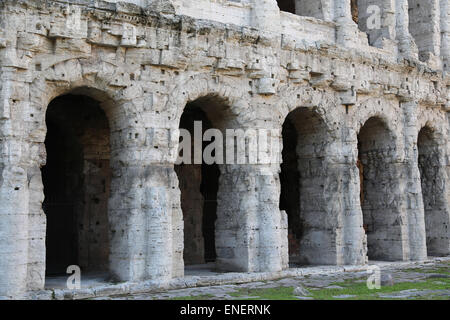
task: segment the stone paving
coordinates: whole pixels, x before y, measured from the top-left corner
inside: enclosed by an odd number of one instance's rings
[[[358,294],[349,294],[343,293],[350,283],[354,285],[366,283],[370,275],[367,271],[352,271],[330,274],[325,273],[293,277],[270,281],[258,281],[252,283],[190,288],[154,293],[130,295],[115,297],[101,297],[97,299],[142,300],[165,300],[169,299],[198,300],[212,299],[217,300],[231,300],[262,299],[256,292],[263,292],[268,289],[275,289],[280,290],[294,288],[292,295],[289,299],[306,300],[314,300],[314,291],[327,290],[334,292],[342,291],[342,294],[330,295],[331,299],[358,299]],[[419,264],[400,265],[377,263],[381,270],[381,288],[391,287],[393,292],[386,292],[374,290],[370,298],[397,299],[443,299],[450,300],[450,259],[440,259]],[[402,287],[416,285],[418,289],[411,288],[402,290]],[[430,281],[430,288],[422,288],[426,281]],[[395,289],[397,284],[400,290]],[[439,289],[433,288],[440,285]],[[249,295],[244,294],[249,291]]]

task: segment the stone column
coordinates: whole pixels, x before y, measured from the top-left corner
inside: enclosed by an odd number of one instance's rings
[[[395,0],[396,24],[396,34],[398,42],[399,58],[409,58],[418,59],[418,50],[413,38],[409,31],[409,23],[408,4],[408,0]]]
[[[450,253],[450,211],[448,200],[449,188],[449,182],[444,149],[447,140],[440,135],[436,145],[427,146],[425,152],[421,153],[419,163],[421,171],[421,175],[425,217],[426,240],[427,252],[429,256],[448,256]]]
[[[443,188],[444,194],[440,196],[441,207],[446,209],[441,211],[440,215],[442,223],[439,225],[437,230],[439,235],[441,236],[441,240],[439,244],[440,250],[436,250],[436,254],[443,255],[450,255],[450,205],[449,201],[450,197],[450,189],[449,185],[450,179],[450,144],[448,139],[442,139],[446,142],[445,146],[440,146],[439,148],[442,154],[444,149],[445,159],[441,162],[444,166],[438,174],[443,177],[443,181],[440,182],[446,186]],[[450,124],[450,114],[447,112],[447,120]],[[447,132],[447,138],[449,133],[450,128]],[[443,168],[446,171],[444,176]]]
[[[267,31],[275,34],[279,33],[281,29],[280,22],[280,11],[278,6],[276,0],[252,0],[252,8],[251,25],[258,29]]]
[[[440,12],[441,18],[440,16],[441,30],[441,54],[444,70],[445,71],[450,72],[450,0],[440,0]]]
[[[113,133],[113,137],[118,138],[122,147],[117,148],[117,139],[112,145],[112,160],[111,164],[112,172],[111,195],[109,203],[109,215],[111,232],[110,243],[110,268],[112,275],[122,281],[138,281],[146,279],[168,279],[180,272],[180,267],[174,263],[174,258],[180,250],[178,239],[173,239],[174,230],[180,229],[179,204],[179,192],[177,192],[177,179],[173,168],[173,164],[156,161],[148,145],[141,146],[132,139],[135,135],[124,131],[117,135]],[[162,130],[160,134],[155,134],[154,129],[149,129],[148,137],[165,136],[164,131],[168,134],[168,130]],[[182,235],[182,229],[177,231]]]
[[[27,284],[28,242],[28,227],[29,223],[28,214],[29,209],[28,204],[29,191],[27,185],[27,174],[26,169],[16,163],[6,160],[2,158],[0,184],[0,203],[2,204],[0,210],[0,268],[0,296],[15,297],[26,291]],[[2,143],[5,148],[18,146],[21,142],[10,140]]]
[[[29,208],[28,164],[22,160],[27,146],[22,143],[18,123],[13,120],[12,97],[15,84],[15,72],[14,68],[3,67],[0,73],[0,111],[1,117],[0,126],[1,130],[0,157],[0,268],[0,296],[11,297],[17,297],[27,289],[28,242]]]
[[[426,232],[426,252],[430,256],[446,256],[450,254],[450,223],[449,190],[448,151],[446,150],[448,145],[447,131],[441,132],[437,130],[432,131],[429,127],[423,127],[419,133],[418,144],[419,150],[418,165],[420,172],[424,212],[424,222],[425,226],[423,231],[424,237]]]
[[[296,13],[299,15],[312,17],[320,19],[327,21],[333,21],[333,0],[295,0],[296,8]]]
[[[301,196],[303,214],[309,225],[307,228],[308,232],[305,243],[301,245],[301,255],[311,264],[345,265],[360,265],[366,263],[366,255],[365,236],[363,228],[361,209],[359,199],[359,173],[356,164],[356,135],[352,129],[343,127],[342,135],[331,134],[328,138],[329,144],[327,152],[313,161],[306,161],[307,167],[303,166],[300,160],[300,171],[303,188]]]
[[[334,20],[336,23],[336,40],[337,44],[348,47],[354,47],[357,45],[359,37],[358,34],[359,32],[358,27],[352,18],[351,9],[351,4],[350,0],[334,0],[334,9],[335,11]]]
[[[203,220],[204,198],[200,190],[201,189],[202,175],[202,165],[191,165],[187,167],[181,166],[176,168],[181,194],[182,211],[184,223],[184,265],[193,265],[205,263],[205,249],[203,233]]]
[[[408,0],[409,6],[409,33],[413,36],[419,51],[419,57],[421,61],[428,61],[437,62],[434,60],[439,60],[440,56],[440,44],[441,40],[440,25],[440,15],[439,0],[430,0],[426,1],[418,0]]]
[[[439,1],[440,0],[430,0],[426,1],[416,0],[408,0],[409,6],[408,13],[409,11],[409,31],[413,37],[419,50],[419,60],[430,63],[433,68],[440,68],[441,35]]]
[[[287,267],[287,241],[285,213],[279,211],[279,197],[280,187],[278,171],[274,166],[262,165],[245,165],[221,165],[221,174],[219,184],[216,232],[217,267],[221,270],[247,272],[279,271]]]
[[[405,102],[401,104],[404,111],[405,164],[405,187],[408,230],[409,246],[409,258],[412,260],[426,260],[427,254],[425,232],[424,210],[421,185],[421,180],[418,163],[417,134],[417,103],[413,102]]]
[[[363,216],[361,208],[360,194],[361,190],[360,179],[360,173],[357,164],[357,156],[358,152],[357,147],[357,134],[353,127],[347,125],[342,128],[342,140],[336,150],[342,150],[339,157],[336,162],[340,164],[339,173],[341,177],[342,185],[342,228],[338,237],[338,243],[341,245],[338,247],[339,257],[341,264],[350,265],[363,265],[368,262],[367,253],[367,237],[363,228]]]

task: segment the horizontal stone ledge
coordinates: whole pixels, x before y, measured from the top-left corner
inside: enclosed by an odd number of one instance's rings
[[[350,272],[361,272],[365,271],[372,265],[376,265],[382,268],[395,266],[400,269],[415,266],[425,265],[430,263],[444,261],[450,261],[450,257],[440,257],[438,258],[433,258],[423,261],[395,262],[371,262],[367,265],[351,266],[316,266],[300,268],[292,268],[284,271],[278,272],[244,273],[226,273],[216,276],[189,276],[168,280],[152,280],[140,282],[129,282],[117,284],[105,285],[77,290],[60,289],[50,290],[45,290],[27,293],[22,299],[45,300],[72,300],[129,295],[148,293],[158,293],[170,290],[175,290],[188,288],[240,284],[263,281],[271,281],[285,278],[302,277],[310,275],[326,275]],[[9,299],[6,297],[0,297],[0,299]]]

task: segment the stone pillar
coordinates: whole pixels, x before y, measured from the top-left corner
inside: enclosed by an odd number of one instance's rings
[[[112,275],[122,281],[138,281],[146,279],[168,279],[174,276],[174,270],[179,270],[179,266],[174,263],[174,252],[179,252],[180,248],[175,247],[180,244],[178,240],[173,240],[174,227],[180,228],[180,216],[176,214],[177,204],[176,200],[179,195],[177,191],[177,179],[172,164],[154,163],[149,159],[145,159],[146,150],[141,150],[128,143],[121,149],[113,149],[111,196],[109,202],[110,236],[110,268]],[[122,135],[125,140],[129,135],[124,131]],[[181,235],[183,230],[178,230]]]
[[[27,286],[26,282],[27,276],[28,250],[28,198],[27,173],[25,169],[19,165],[2,159],[0,182],[0,203],[2,204],[0,210],[0,271],[0,296],[15,297],[26,291]],[[20,142],[10,140],[3,143],[3,147],[8,147],[18,146]]]
[[[413,102],[405,102],[401,104],[404,111],[404,127],[405,149],[405,189],[408,230],[409,246],[409,258],[412,260],[426,260],[427,254],[425,232],[424,210],[421,185],[421,180],[418,163],[417,134],[417,103]]]
[[[203,232],[203,221],[204,197],[200,191],[202,179],[202,165],[177,166],[176,170],[179,182],[179,188],[181,191],[181,199],[184,224],[184,265],[190,265],[201,264],[205,263],[205,250]]]
[[[422,177],[422,186],[425,211],[425,219],[426,239],[427,251],[429,256],[448,256],[450,253],[450,210],[448,200],[449,188],[448,183],[449,179],[444,156],[442,149],[443,145],[437,145],[433,150],[429,150],[423,157],[421,165]]]
[[[440,0],[440,12],[441,18],[440,16],[441,30],[441,56],[443,64],[444,71],[450,72],[450,0]]]
[[[345,239],[343,232],[343,224],[344,216],[350,213],[347,209],[344,196],[349,190],[349,166],[343,163],[339,163],[336,159],[323,160],[319,159],[308,159],[308,161],[300,161],[299,166],[299,170],[301,178],[300,187],[300,194],[301,218],[304,232],[300,241],[300,262],[305,264],[316,265],[341,265],[345,263],[344,252],[346,245],[351,245],[346,250],[353,251],[353,241],[358,239]],[[348,226],[349,231],[352,226]]]
[[[334,0],[334,9],[335,11],[334,20],[336,23],[336,40],[337,44],[348,47],[355,47],[359,41],[359,32],[358,27],[352,18],[351,9],[351,4],[350,0]]]
[[[408,0],[409,6],[408,13],[409,11],[409,31],[414,39],[419,51],[419,59],[422,61],[431,61],[436,63],[435,60],[440,58],[440,45],[441,41],[440,22],[440,11],[439,0],[429,0],[425,1],[419,0]]]
[[[419,153],[419,163],[423,200],[424,212],[425,216],[424,219],[426,234],[426,240],[427,252],[429,256],[446,256],[450,254],[450,210],[448,201],[449,189],[449,180],[446,153],[446,149],[448,142],[447,137],[440,132],[432,131],[427,126],[420,132],[418,141]]]
[[[279,211],[279,198],[280,186],[278,174],[278,169],[273,166],[243,164],[245,165],[221,165],[221,174],[219,183],[216,234],[217,267],[221,270],[247,272],[279,271],[287,267],[287,246],[286,219],[285,214]]]
[[[38,162],[33,166],[28,168],[29,192],[29,219],[28,237],[29,241],[28,260],[27,283],[27,290],[30,291],[43,289],[45,285],[46,251],[46,234],[47,218],[43,210],[42,205],[44,198],[44,190],[42,180],[41,166]],[[42,150],[43,145],[39,146],[35,145],[33,152],[40,153]]]
[[[15,69],[3,67],[0,73],[0,113],[1,117],[0,124],[1,131],[0,156],[0,268],[0,296],[11,297],[17,297],[27,289],[28,239],[29,213],[28,163],[23,162],[23,152],[26,148],[20,137],[19,129],[14,121],[11,97],[14,91],[15,81]]]
[[[352,126],[347,125],[342,128],[342,136],[341,147],[337,146],[337,150],[343,150],[336,162],[340,164],[339,173],[341,177],[342,185],[342,218],[342,228],[338,237],[340,260],[342,264],[349,265],[364,265],[368,262],[367,251],[367,237],[363,228],[363,217],[361,207],[360,194],[361,190],[360,179],[360,174],[357,163],[357,156],[358,152],[357,147],[357,134]]]
[[[316,18],[327,21],[333,21],[333,0],[295,0],[296,8],[296,14],[303,16],[313,17]]]
[[[413,38],[409,31],[409,23],[408,4],[408,0],[396,0],[395,4],[396,20],[396,32],[398,43],[399,58],[407,58],[418,59],[418,50]]]
[[[328,128],[320,115],[321,111],[319,107],[317,110],[301,110],[302,114],[291,114],[288,119],[296,129],[297,139],[295,155],[299,177],[298,190],[290,190],[289,197],[298,197],[299,201],[299,210],[290,207],[290,216],[289,228],[296,231],[299,242],[298,257],[299,264],[324,265],[365,264],[366,257],[361,209],[359,203],[359,184],[356,163],[356,134],[349,129]],[[287,156],[285,151],[284,158],[288,163],[292,161]],[[294,214],[300,216],[296,220]],[[289,134],[287,130],[283,134]],[[288,191],[285,186],[284,192]]]
[[[275,34],[279,33],[281,29],[280,20],[280,11],[278,6],[276,0],[252,0],[252,8],[251,25],[258,29],[267,31]]]

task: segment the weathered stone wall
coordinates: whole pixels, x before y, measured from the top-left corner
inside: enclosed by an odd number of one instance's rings
[[[440,28],[440,1],[436,0],[425,1],[415,0],[408,0],[409,12],[409,27],[411,34],[414,38],[419,50],[419,57],[422,61],[426,61],[431,58],[440,56],[441,35]]]
[[[120,281],[161,280],[184,276],[184,228],[182,194],[174,166],[178,152],[180,120],[187,104],[196,100],[202,101],[209,120],[218,129],[276,129],[280,131],[289,113],[301,107],[297,121],[300,186],[300,217],[307,228],[300,241],[299,254],[304,262],[315,264],[364,264],[373,239],[365,235],[358,164],[358,137],[370,118],[382,119],[387,133],[377,137],[381,150],[395,147],[395,153],[381,159],[367,148],[362,162],[374,162],[375,174],[368,170],[364,175],[376,191],[363,201],[371,201],[371,208],[388,208],[384,238],[398,244],[384,248],[383,257],[390,260],[421,260],[426,258],[427,246],[441,239],[443,243],[429,249],[430,254],[448,255],[448,189],[440,183],[429,187],[430,176],[425,169],[426,148],[417,146],[420,129],[428,123],[438,132],[439,158],[440,177],[447,183],[449,151],[446,137],[450,129],[447,113],[450,107],[447,28],[448,6],[446,0],[434,11],[433,26],[444,26],[438,54],[437,42],[433,42],[434,57],[420,61],[410,27],[407,0],[383,3],[385,29],[374,44],[363,30],[352,20],[350,0],[320,1],[323,15],[301,16],[279,11],[276,0],[211,1],[131,1],[126,2],[34,0],[20,1],[5,0],[0,2],[0,220],[0,295],[17,296],[26,291],[44,288],[45,262],[46,217],[42,208],[44,194],[41,169],[46,163],[45,139],[47,131],[45,120],[48,105],[57,97],[67,94],[88,96],[98,102],[109,120],[111,184],[108,204],[109,242],[109,272]],[[288,219],[285,211],[280,209],[280,165],[228,165],[220,165],[215,230],[216,264],[223,271],[278,271],[288,267]],[[425,209],[430,187],[441,194],[433,209]],[[430,210],[442,217],[442,225],[431,227]],[[391,190],[387,200],[381,192]],[[424,176],[421,181],[419,162]]]

